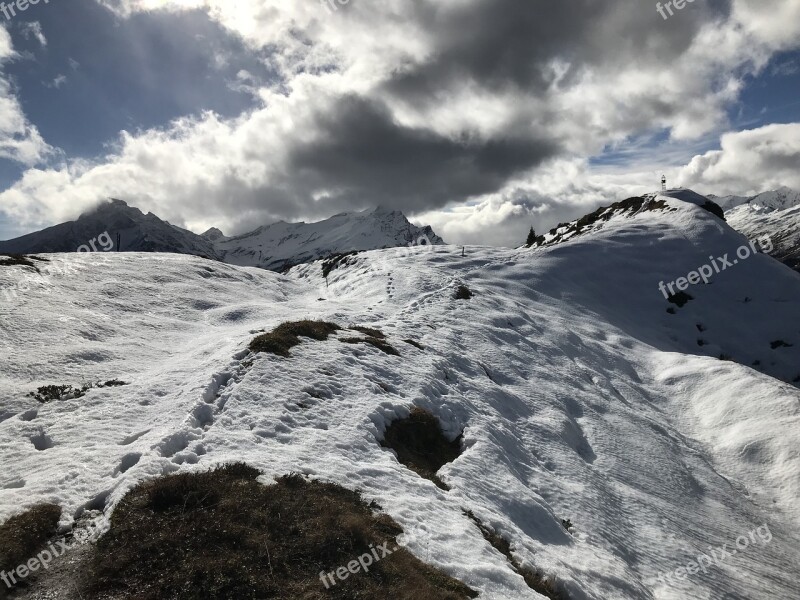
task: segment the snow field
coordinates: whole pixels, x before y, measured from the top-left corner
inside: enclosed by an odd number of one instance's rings
[[[293,471],[341,484],[377,501],[405,530],[408,550],[493,599],[538,598],[462,512],[468,509],[508,541],[520,562],[556,576],[576,599],[793,598],[800,594],[795,574],[800,563],[800,516],[795,502],[800,478],[797,419],[800,391],[785,381],[798,364],[800,278],[768,257],[756,256],[691,291],[696,298],[672,315],[657,286],[693,269],[709,255],[735,251],[744,239],[704,210],[670,198],[677,211],[611,219],[601,229],[556,246],[535,250],[507,250],[442,246],[429,250],[383,250],[359,254],[352,265],[332,271],[327,288],[318,263],[294,268],[287,276],[177,255],[83,255],[76,275],[57,280],[50,295],[34,288],[15,305],[0,304],[4,352],[0,357],[0,516],[2,520],[40,501],[55,501],[65,508],[64,527],[88,508],[111,510],[128,489],[144,479],[180,470],[203,469],[227,461],[244,461],[264,471],[264,481]],[[438,474],[452,489],[447,493],[404,467],[378,443],[388,423],[407,414],[413,404],[434,412],[451,439],[464,432],[464,452]],[[324,342],[306,340],[285,357],[249,354],[247,344],[260,331],[304,317],[379,328],[402,356],[389,356],[366,344],[342,344],[343,331]],[[766,523],[773,540],[681,581],[658,578]],[[40,385],[114,378],[129,382],[128,386],[90,391],[84,398],[40,405],[25,395]],[[476,296],[460,302],[452,294],[462,283]],[[12,283],[23,271],[2,269],[0,284]],[[797,345],[773,351],[768,344],[778,336]],[[38,451],[31,439],[47,435],[52,447]],[[748,366],[761,357],[764,374]],[[742,364],[719,361],[723,351]],[[416,339],[424,350],[403,342]],[[575,524],[567,533],[562,518]]]

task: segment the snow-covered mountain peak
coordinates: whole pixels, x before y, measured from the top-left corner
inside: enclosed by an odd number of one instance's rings
[[[203,233],[201,236],[213,242],[220,241],[218,240],[228,239],[221,230],[215,227],[212,227]]]
[[[729,207],[726,211],[726,218],[731,225],[751,239],[767,236],[771,239],[774,247],[772,255],[795,270],[800,270],[800,193],[786,186],[750,197],[728,197],[721,199],[723,205]]]
[[[376,208],[368,212],[373,215],[379,216],[384,215],[384,216],[393,215],[403,214],[402,211],[390,209],[384,205],[378,205]]]
[[[418,227],[410,223],[402,212],[379,208],[352,213],[341,213],[322,221],[311,223],[291,223],[279,222],[264,226],[252,232],[215,243],[217,251],[225,262],[243,266],[256,266],[273,270],[283,270],[293,266],[336,254],[377,249],[425,244],[440,245],[445,243],[429,226]]]
[[[732,195],[720,197],[712,195],[708,195],[726,211],[726,212],[740,207],[746,206],[748,210],[756,212],[769,212],[789,209],[800,205],[800,192],[794,190],[786,186],[783,186],[774,190],[768,191],[752,196],[742,196]]]
[[[115,213],[120,212],[120,213],[132,210],[138,213],[142,214],[138,208],[131,208],[125,201],[113,198],[108,198],[86,210],[77,218],[81,219],[89,217],[93,215]]]
[[[760,194],[751,198],[748,203],[751,209],[758,212],[768,212],[784,210],[798,206],[800,206],[800,193],[784,186],[778,189]]]
[[[106,233],[114,243],[113,250],[131,252],[170,252],[217,258],[211,241],[187,230],[173,225],[151,213],[147,214],[121,200],[111,199],[82,214],[74,221],[64,223],[8,241],[0,241],[0,252],[21,254],[75,252]]]

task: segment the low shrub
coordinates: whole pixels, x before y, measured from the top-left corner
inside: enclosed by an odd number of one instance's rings
[[[352,262],[352,257],[358,254],[358,251],[350,251],[352,252],[335,254],[327,258],[322,261],[322,271],[323,277],[327,279],[331,272],[341,267],[346,266]]]
[[[462,284],[463,285],[459,285],[454,294],[454,298],[457,300],[468,300],[473,298],[474,294],[467,286]]]
[[[53,401],[57,401],[80,398],[84,396],[90,387],[89,385],[85,385],[79,388],[74,388],[70,385],[46,385],[38,388],[36,392],[31,392],[27,395],[34,398],[41,403],[47,403]]]
[[[79,387],[74,387],[71,385],[53,385],[41,386],[34,392],[29,392],[28,396],[33,397],[42,404],[54,401],[61,401],[81,398],[85,396],[88,391],[94,388],[115,387],[129,385],[125,382],[114,379],[104,382],[90,383],[84,384]]]
[[[115,380],[110,380],[103,383],[99,383],[97,387],[116,387],[128,385],[127,383],[119,380],[113,379]]]

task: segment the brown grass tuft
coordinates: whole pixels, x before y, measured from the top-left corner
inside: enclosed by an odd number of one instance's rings
[[[38,272],[39,270],[35,263],[31,261],[49,262],[48,260],[40,257],[32,256],[27,256],[16,254],[0,254],[0,267],[17,266],[22,266],[31,268]]]
[[[312,600],[370,598],[460,600],[477,596],[470,588],[422,562],[401,548],[362,570],[326,588],[320,576],[345,566],[386,542],[392,550],[402,530],[389,516],[374,513],[375,504],[367,504],[359,494],[334,484],[309,481],[298,475],[283,476],[270,486],[254,481],[259,472],[241,463],[202,473],[172,475],[138,485],[122,500],[113,513],[110,531],[98,541],[84,585],[88,598],[112,597],[118,600],[155,600],[163,598],[182,600],[231,599],[251,600],[264,598]]]
[[[381,339],[385,339],[386,337],[384,333],[377,329],[363,326],[351,326],[350,329],[357,331],[369,337]]]
[[[307,337],[319,341],[325,341],[329,335],[341,329],[337,324],[321,321],[304,320],[295,322],[287,322],[278,326],[270,332],[259,336],[251,341],[249,349],[254,352],[263,352],[270,353],[285,357],[290,357],[289,350],[293,347],[300,344],[300,337]]]
[[[0,570],[10,572],[31,559],[36,557],[37,552],[44,548],[48,540],[56,533],[61,514],[61,507],[51,504],[40,504],[18,515],[11,518],[0,526]],[[6,584],[0,583],[0,598],[5,592]]]

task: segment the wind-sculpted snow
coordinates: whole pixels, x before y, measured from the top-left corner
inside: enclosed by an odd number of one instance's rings
[[[707,211],[676,199],[661,197],[669,209],[612,216],[598,228],[552,247],[512,250],[443,246],[361,252],[323,278],[320,262],[296,267],[284,275],[178,255],[150,254],[80,255],[75,271],[0,305],[3,349],[0,366],[0,521],[42,500],[62,505],[66,524],[86,508],[105,507],[102,524],[126,491],[146,477],[244,460],[272,477],[295,472],[363,491],[405,528],[404,544],[412,553],[493,599],[540,598],[485,539],[464,510],[507,540],[520,563],[556,576],[573,598],[612,599],[746,598],[750,600],[800,597],[796,575],[800,562],[800,391],[790,382],[800,371],[800,277],[765,255],[753,256],[691,290],[692,300],[675,310],[657,287],[745,244],[745,238]],[[451,441],[463,433],[463,453],[437,473],[449,492],[401,465],[380,443],[388,423],[408,415],[414,405],[434,413]],[[317,318],[343,327],[324,341],[303,339],[286,357],[248,352],[250,340],[283,322]],[[40,404],[25,395],[40,386],[111,380],[127,381],[127,386],[89,390],[83,398]],[[401,356],[390,355],[371,345],[341,343],[355,325],[378,328]],[[742,537],[766,525],[772,535],[769,543],[753,537],[747,549],[716,561]],[[687,565],[713,550],[715,559],[707,568],[688,575]],[[0,285],[13,285],[25,267],[0,268]],[[474,294],[468,301],[453,297],[462,284]]]

